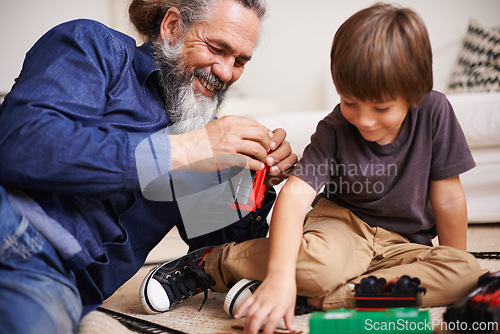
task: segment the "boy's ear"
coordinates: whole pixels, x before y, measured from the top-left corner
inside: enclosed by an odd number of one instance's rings
[[[174,7],[170,7],[167,11],[164,17],[160,26],[160,36],[162,40],[168,39],[171,44],[175,44],[180,36],[181,31],[180,26],[181,22],[181,18],[180,11]]]

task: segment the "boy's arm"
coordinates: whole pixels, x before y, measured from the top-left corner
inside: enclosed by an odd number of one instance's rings
[[[439,241],[440,245],[450,246],[462,250],[466,250],[467,225],[467,212],[465,194],[458,175],[447,179],[430,182],[430,198],[434,213]]]
[[[253,295],[244,302],[238,310],[236,316],[237,318],[248,310],[244,329],[248,333],[257,333],[265,319],[268,318],[263,334],[272,333],[281,319],[285,317],[285,325],[292,330],[296,292],[295,272],[297,258],[302,239],[304,218],[317,193],[314,189],[301,179],[292,175],[287,181],[279,194],[274,210],[270,226],[270,247],[266,278]]]

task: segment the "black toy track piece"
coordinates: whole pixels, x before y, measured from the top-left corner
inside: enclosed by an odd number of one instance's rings
[[[374,276],[370,276],[362,279],[360,283],[355,285],[355,301],[357,310],[384,310],[388,308],[405,307],[418,307],[421,303],[421,294],[425,292],[425,288],[419,287],[421,281],[417,278],[412,278],[405,275],[400,278],[396,281],[387,283],[384,278],[378,278]]]
[[[186,334],[186,333],[154,323],[141,319],[128,315],[101,307],[100,306],[97,310],[108,315],[117,320],[123,325],[132,331],[137,333],[150,334]]]
[[[496,251],[491,251],[493,252],[470,252],[470,254],[471,254],[477,258],[482,259],[500,259],[500,252]]]

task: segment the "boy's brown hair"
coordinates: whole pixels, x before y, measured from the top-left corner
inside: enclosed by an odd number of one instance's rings
[[[331,51],[331,72],[334,83],[339,94],[365,101],[381,101],[401,97],[412,107],[419,106],[425,94],[432,90],[433,85],[432,62],[432,52],[427,30],[421,18],[411,9],[398,7],[388,4],[377,4],[356,13],[343,23],[335,35]]]

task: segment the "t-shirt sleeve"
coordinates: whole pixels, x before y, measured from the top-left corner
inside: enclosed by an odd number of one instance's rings
[[[315,132],[311,137],[311,141],[308,146],[304,149],[303,156],[296,165],[292,174],[298,177],[307,183],[319,193],[322,187],[330,181],[332,173],[332,167],[335,163],[335,156],[337,137],[333,125],[335,118],[332,113],[319,122]]]
[[[475,163],[471,153],[464,134],[452,107],[450,103],[444,95],[440,94],[432,109],[432,159],[430,175],[430,180],[434,181],[441,180],[455,176],[465,172],[475,167]]]

